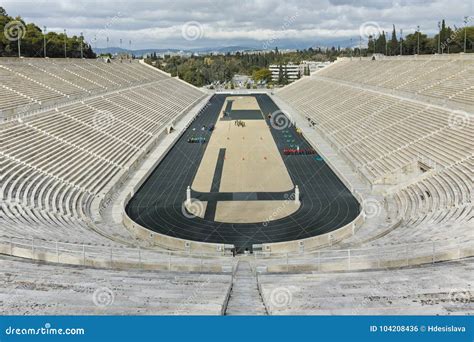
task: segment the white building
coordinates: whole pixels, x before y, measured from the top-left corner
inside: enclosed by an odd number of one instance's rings
[[[330,62],[301,61],[303,62],[300,64],[296,64],[290,63],[282,66],[282,70],[285,74],[285,68],[287,73],[289,82],[292,82],[303,76],[305,73],[305,69],[308,68],[311,74],[322,68],[323,68],[330,64]],[[280,65],[274,64],[269,66],[269,70],[271,71],[272,75],[272,81],[277,82],[279,78],[280,69]]]
[[[283,74],[285,74],[285,69],[288,79],[289,82],[292,82],[296,80],[303,75],[303,73],[300,67],[300,65],[289,63],[291,64],[281,65]],[[272,75],[272,81],[277,82],[279,78],[280,70],[280,65],[279,65],[274,64],[269,66],[269,70],[271,71]]]

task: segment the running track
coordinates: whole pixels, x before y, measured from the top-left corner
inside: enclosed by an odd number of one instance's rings
[[[287,156],[281,155],[294,183],[299,186],[301,194],[301,207],[297,212],[285,218],[264,223],[236,224],[215,222],[206,215],[207,220],[192,216],[182,208],[186,187],[192,183],[207,144],[187,143],[188,138],[194,136],[205,136],[208,142],[211,132],[201,131],[201,126],[215,123],[227,95],[214,95],[209,102],[131,200],[126,209],[129,216],[136,222],[150,230],[171,236],[196,241],[218,243],[234,244],[239,252],[251,248],[253,244],[287,241],[315,236],[335,230],[351,222],[359,214],[359,205],[356,200],[325,162],[316,160],[315,155]],[[272,127],[271,131],[279,150],[289,146],[288,139],[293,140],[301,148],[311,148],[305,139],[298,135],[294,127],[284,129],[276,129]],[[283,200],[288,197],[288,193],[247,193],[233,195],[240,200],[262,198]],[[255,95],[268,123],[267,115],[279,109],[266,94]],[[205,193],[192,192],[192,197],[206,201],[230,196],[229,194]],[[211,202],[207,205],[211,208],[215,205]]]

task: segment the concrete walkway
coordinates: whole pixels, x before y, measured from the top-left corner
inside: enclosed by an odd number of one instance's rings
[[[225,315],[267,315],[267,313],[258,289],[256,276],[252,272],[250,265],[248,261],[241,260],[239,261],[233,283],[233,285]]]

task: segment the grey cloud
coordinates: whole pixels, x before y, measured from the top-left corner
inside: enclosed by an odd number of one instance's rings
[[[105,46],[106,37],[110,37],[110,44],[115,46],[121,37],[123,41],[134,40],[133,48],[194,47],[246,44],[257,47],[267,40],[274,39],[276,44],[285,44],[289,46],[297,46],[301,44],[325,44],[345,42],[358,38],[360,25],[369,21],[375,21],[383,30],[390,30],[393,24],[407,32],[414,30],[418,24],[428,33],[435,33],[437,20],[445,18],[450,25],[461,25],[463,16],[473,14],[473,1],[457,0],[399,0],[387,1],[365,0],[231,0],[119,1],[105,0],[100,1],[74,0],[32,1],[2,0],[2,5],[10,15],[20,15],[30,22],[34,22],[40,26],[46,25],[49,30],[61,31],[65,28],[72,34],[77,34],[82,31],[90,42],[97,35],[97,46]],[[201,24],[203,31],[203,38],[192,42],[184,40],[181,34],[182,26],[188,21],[196,21]]]

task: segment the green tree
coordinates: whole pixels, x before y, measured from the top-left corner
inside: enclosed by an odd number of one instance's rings
[[[285,74],[283,66],[290,63],[300,64],[304,61],[333,61],[340,56],[359,56],[359,50],[346,48],[334,47],[326,48],[315,47],[283,53],[277,49],[266,52],[218,55],[190,56],[168,56],[158,57],[153,65],[198,86],[207,85],[217,82],[230,86],[230,81],[236,73],[250,76],[255,80],[270,80],[270,73],[261,69],[268,69],[270,64],[278,65],[278,83],[285,84]],[[395,55],[399,53],[400,49],[399,41],[396,34],[395,27],[393,27],[392,37],[388,37],[390,33],[383,32],[377,37],[373,37],[373,41],[368,48],[362,49],[361,55],[365,56],[372,51],[389,55]],[[464,50],[464,32],[466,32],[467,40],[467,52],[473,52],[474,27],[470,27],[452,30],[445,24],[446,37],[449,41],[445,48],[445,52],[459,52]],[[438,44],[438,36],[430,37],[420,31],[420,54],[427,54],[436,53]],[[405,37],[403,44],[404,54],[412,54],[417,51],[418,33],[414,32]],[[58,57],[63,55],[63,37],[54,33],[48,33],[48,41],[55,44],[48,51],[54,52]],[[2,50],[11,55],[15,55],[16,45],[8,45]],[[306,68],[301,72],[305,75],[309,75],[309,70]],[[151,64],[154,55],[146,61]],[[0,34],[0,45],[2,37]],[[2,21],[0,16],[0,26]]]
[[[279,67],[278,83],[283,85],[284,81],[284,76],[283,67],[281,63],[279,66]]]
[[[373,36],[371,35],[369,35],[368,40],[368,46],[367,53],[371,54],[375,53],[375,41]]]
[[[288,70],[287,66],[285,64],[284,72],[283,81],[283,85],[285,85],[289,83]]]
[[[261,68],[263,69],[259,69],[253,72],[252,77],[253,80],[257,82],[270,82],[272,78],[272,75],[270,70],[266,68]]]
[[[382,53],[386,55],[387,55],[387,45],[386,36],[384,31],[382,31],[382,33],[375,41],[375,46],[374,51],[378,53]]]
[[[398,42],[396,34],[396,30],[395,25],[393,25],[392,36],[391,35],[390,48],[390,55],[396,55],[399,48],[398,46]]]
[[[19,21],[19,30],[22,32],[21,37],[21,55],[25,57],[40,57],[44,56],[43,33],[39,27],[33,23],[25,23],[20,16],[15,18],[8,16],[4,8],[0,8],[0,33],[5,32],[5,26],[14,21]],[[53,32],[50,32],[46,35],[47,51],[47,57],[64,57],[64,40],[66,40],[66,45],[68,52],[68,57],[80,57],[80,52],[81,38],[76,36],[68,37],[63,34],[59,35]],[[6,34],[0,34],[0,56],[9,57],[18,55],[18,43],[16,39],[8,39]],[[84,57],[89,58],[96,58],[90,45],[83,42],[83,49]]]

